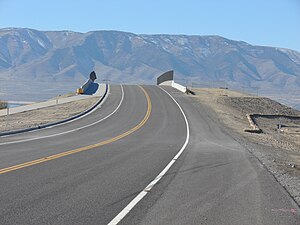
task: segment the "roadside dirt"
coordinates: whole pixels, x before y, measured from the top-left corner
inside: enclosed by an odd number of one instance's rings
[[[20,113],[14,114],[8,116],[0,116],[0,132],[5,131],[11,130],[15,130],[25,128],[35,127],[40,125],[49,123],[65,119],[80,113],[86,110],[96,103],[99,97],[92,97],[87,99],[86,99],[49,107],[39,109]]]
[[[52,100],[59,99],[70,97],[78,95],[74,92],[70,92],[68,93],[54,97],[55,98],[51,98],[54,99]]]
[[[300,205],[300,113],[299,111],[283,105],[267,98],[259,97],[224,89],[197,88],[193,90],[196,95],[192,97],[200,103],[209,107],[212,111],[216,113],[218,119],[236,139],[258,158],[275,177],[288,191]],[[263,115],[255,117],[255,121],[263,133],[260,134],[244,132],[245,127],[249,129],[249,123],[246,117],[247,112],[249,114],[253,113]],[[292,119],[281,115],[292,116],[299,116],[298,118]],[[278,124],[282,125],[281,129],[278,129]]]

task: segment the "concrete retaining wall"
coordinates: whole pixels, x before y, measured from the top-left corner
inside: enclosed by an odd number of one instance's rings
[[[246,116],[248,120],[249,124],[251,128],[252,129],[244,129],[245,132],[258,133],[262,133],[262,131],[255,122],[252,117],[255,115],[253,114],[246,114]]]
[[[184,93],[186,93],[187,90],[186,87],[177,83],[173,82],[172,87],[173,87]]]
[[[107,83],[105,86],[105,90],[103,95],[99,100],[99,101],[95,103],[92,107],[76,115],[66,119],[59,121],[47,124],[42,125],[35,127],[22,129],[18,130],[14,130],[10,131],[0,132],[0,137],[3,136],[15,134],[22,133],[30,131],[37,130],[44,128],[45,128],[56,125],[62,124],[66,122],[68,122],[83,116],[90,112],[94,109],[104,100],[108,93],[109,89],[109,87]]]
[[[246,116],[247,118],[251,129],[244,129],[245,132],[257,133],[261,133],[263,132],[259,127],[257,123],[256,125],[255,118],[256,117],[268,118],[270,119],[277,118],[281,117],[289,119],[300,120],[300,116],[296,115],[285,115],[277,114],[273,115],[259,114],[246,114]]]
[[[157,85],[161,85],[161,84],[166,82],[167,81],[172,81],[174,80],[173,76],[174,72],[173,70],[169,71],[168,71],[164,73],[157,78]]]
[[[174,87],[175,88],[184,93],[186,93],[187,90],[186,87],[183,86],[179,84],[174,82],[173,73],[174,73],[171,69],[171,71],[166,72],[161,75],[157,78],[157,85],[170,86]]]
[[[173,80],[168,80],[170,81],[165,81],[159,84],[161,86],[172,86],[174,82]]]
[[[175,88],[180,91],[184,93],[186,93],[187,89],[185,86],[179,84],[174,82],[175,81],[166,81],[162,83],[158,86],[173,86],[171,87]]]
[[[83,91],[84,94],[86,91],[90,86],[93,82],[91,79],[88,79],[81,87],[81,88]]]

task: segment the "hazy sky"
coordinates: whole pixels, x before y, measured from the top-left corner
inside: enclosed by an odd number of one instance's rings
[[[199,0],[51,0],[47,1],[43,0],[0,0],[0,27],[23,27],[44,30],[69,30],[83,32],[94,30],[115,30],[131,32],[138,34],[178,34],[217,35],[236,40],[242,40],[251,44],[272,46],[290,48],[300,51],[300,0],[209,0],[205,1]]]

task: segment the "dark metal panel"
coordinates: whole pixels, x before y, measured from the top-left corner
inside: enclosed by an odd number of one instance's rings
[[[95,71],[92,71],[90,74],[90,79],[94,82],[95,79],[97,79]]]
[[[169,81],[173,80],[173,75],[174,71],[172,70],[167,72],[166,72],[161,75],[157,78],[157,85],[161,84],[162,82]]]

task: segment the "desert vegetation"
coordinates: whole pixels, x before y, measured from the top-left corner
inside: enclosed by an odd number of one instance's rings
[[[7,108],[7,104],[8,105],[6,101],[4,101],[0,100],[0,109],[4,109]]]

